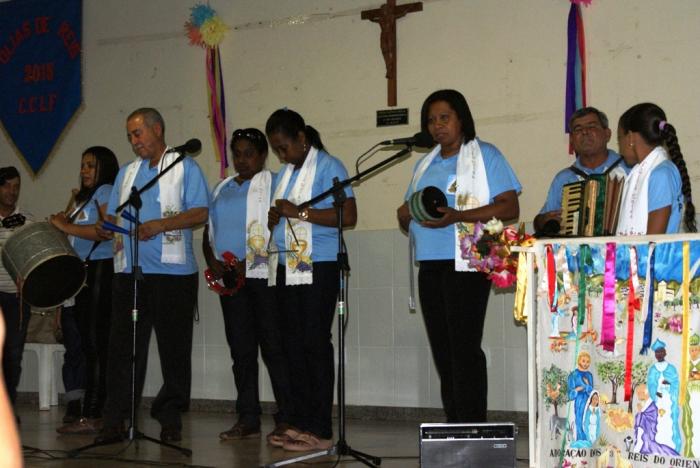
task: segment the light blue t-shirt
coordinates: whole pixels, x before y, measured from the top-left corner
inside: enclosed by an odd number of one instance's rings
[[[416,261],[455,259],[455,241],[454,234],[455,226],[451,225],[440,228],[432,228],[424,227],[412,220],[409,229],[415,240],[416,252]],[[515,174],[503,155],[498,148],[491,144],[477,139],[482,154],[490,196],[489,203],[493,203],[495,197],[505,192],[513,190],[519,193],[522,188]],[[426,187],[431,185],[440,189],[446,196],[449,207],[455,208],[455,194],[447,190],[456,180],[456,175],[458,155],[445,159],[438,155],[432,161],[417,184],[417,190],[421,190]],[[404,199],[408,200],[414,192],[410,184]],[[414,166],[414,174],[420,162]]]
[[[246,254],[246,235],[247,197],[250,186],[251,180],[246,180],[240,185],[234,179],[230,179],[220,190],[216,199],[211,200],[209,213],[215,227],[214,238],[218,254],[228,251],[232,252],[238,259],[244,259]],[[276,179],[276,174],[272,172],[272,181]],[[274,190],[274,184],[271,185],[271,197]],[[262,221],[267,225],[267,217]]]
[[[184,275],[196,273],[197,266],[192,247],[192,229],[182,229],[185,242],[185,252],[186,262],[182,264],[164,264],[161,260],[163,234],[159,233],[155,238],[144,241],[139,241],[139,263],[144,274],[161,274]],[[181,162],[184,166],[184,179],[182,184],[184,193],[181,211],[185,211],[194,208],[208,208],[209,202],[209,194],[206,181],[200,168],[195,161],[188,157]],[[143,205],[140,211],[141,223],[161,217],[159,182],[141,195]],[[142,187],[158,174],[159,169],[158,165],[150,169],[148,161],[143,161],[134,180],[134,185],[137,189]],[[120,190],[127,164],[119,170],[109,202],[107,213],[114,216],[119,203]],[[128,237],[124,235],[124,249],[126,261],[126,268],[124,272],[128,273],[132,271],[131,248],[131,242]],[[125,226],[131,228],[132,224],[125,220]],[[135,215],[133,207],[125,208]]]
[[[557,173],[552,182],[544,205],[540,211],[540,214],[552,211],[557,211],[561,210],[562,189],[564,185],[581,180],[577,174],[568,167]],[[578,157],[574,162],[573,166],[587,174],[602,174],[614,163],[621,157],[616,151],[608,150],[608,157],[602,164],[593,169],[582,166]],[[629,173],[630,169],[623,160],[617,165],[625,171],[625,174]]]
[[[95,203],[95,199],[101,207],[104,204],[108,203],[113,185],[106,184],[99,187],[88,202],[74,220],[74,224],[81,225],[93,225],[98,221],[99,217]],[[81,259],[85,260],[87,256],[92,248],[94,241],[74,236],[70,236],[72,244],[76,252]],[[112,241],[101,241],[90,256],[90,260],[98,260],[112,258]]]
[[[348,173],[340,160],[319,149],[317,160],[317,165],[312,189],[311,198],[324,192],[332,187],[334,176],[342,181],[348,178]],[[313,224],[312,236],[313,248],[311,258],[313,262],[328,261],[336,261],[338,250],[338,235],[336,227],[330,227]],[[273,241],[278,251],[285,250],[285,232],[286,218],[281,218],[278,224],[274,227],[273,236]],[[333,195],[329,196],[310,207],[314,209],[325,209],[333,207]],[[286,199],[297,178],[299,170],[294,170],[283,196]],[[354,198],[353,189],[349,186],[344,189],[347,198]],[[274,186],[277,187],[285,170],[280,170],[275,179]],[[284,265],[286,261],[286,256],[283,252],[279,254],[279,263]]]
[[[669,206],[671,207],[671,212],[667,226],[666,234],[679,233],[682,217],[683,203],[682,186],[681,177],[677,167],[671,160],[665,160],[653,169],[650,175],[648,187],[648,213]]]

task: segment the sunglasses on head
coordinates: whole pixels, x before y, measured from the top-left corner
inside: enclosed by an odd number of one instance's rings
[[[246,129],[238,129],[233,132],[232,140],[236,140],[242,138],[246,138],[253,141],[258,141],[264,139],[264,135],[258,130],[254,128],[248,128]]]

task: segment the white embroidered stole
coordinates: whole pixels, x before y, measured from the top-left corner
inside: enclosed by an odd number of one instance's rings
[[[158,180],[161,218],[171,217],[180,213],[182,209],[184,170],[184,162],[176,165]],[[186,264],[185,245],[182,229],[162,233],[162,246],[161,259],[163,263]],[[120,189],[119,201],[121,205],[128,200],[135,179],[141,166],[145,162],[142,158],[138,158],[127,166]],[[115,272],[124,272],[127,264],[124,249],[124,239],[122,234],[115,233],[114,245],[114,266]],[[167,153],[167,147],[159,162],[160,170],[170,165],[179,155],[175,153]],[[118,216],[116,224],[129,229],[122,217]]]
[[[267,218],[270,200],[272,175],[269,170],[262,170],[252,177],[248,190],[246,200],[246,278],[268,279],[268,255],[266,249],[270,234],[267,224]],[[209,221],[209,239],[212,250],[217,259],[222,260],[215,243],[215,225],[210,212]],[[223,180],[217,185],[212,193],[212,205],[218,196],[222,188],[236,176],[232,176]]]
[[[466,143],[461,145],[457,161],[456,180],[455,209],[462,211],[486,205],[490,202],[490,194],[483,157],[477,139],[475,138]],[[455,239],[455,271],[476,271],[469,267],[469,259],[462,258],[460,244],[465,237],[473,232],[473,223],[455,223],[454,227]],[[430,165],[434,158],[440,155],[441,146],[437,145],[418,165],[412,181],[412,188],[415,193],[418,182]]]
[[[668,159],[668,154],[663,147],[657,146],[642,162],[634,166],[626,178],[620,206],[620,218],[617,229],[617,235],[646,235],[648,219],[648,193],[650,176],[655,167]]]
[[[299,219],[289,219],[289,223],[284,219],[280,219],[280,223],[285,223],[285,254],[286,258],[285,267],[286,274],[285,285],[291,285],[312,284],[313,278],[312,274],[313,268],[312,262],[313,242],[313,224]],[[318,150],[312,146],[299,172],[295,182],[288,195],[287,200],[297,205],[310,199],[317,166]],[[283,198],[291,178],[294,168],[293,164],[287,164],[281,177],[271,201],[273,207],[275,200]],[[276,285],[276,275],[278,259],[278,254],[271,254],[268,259],[269,271],[268,285]]]

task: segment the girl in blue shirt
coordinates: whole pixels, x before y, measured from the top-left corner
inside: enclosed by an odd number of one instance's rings
[[[658,106],[652,103],[641,103],[630,108],[620,118],[618,128],[618,143],[620,153],[630,167],[635,166],[627,177],[625,184],[618,228],[618,234],[659,234],[679,232],[681,217],[688,232],[696,232],[695,209],[692,201],[691,186],[685,162],[678,141],[675,128],[667,120],[664,111]],[[649,174],[645,175],[644,165],[653,164],[645,171]],[[645,193],[632,193],[637,191]],[[637,212],[641,209],[644,213]]]
[[[115,155],[110,149],[100,146],[87,148],[82,154],[80,174],[80,188],[75,195],[75,208],[72,212],[55,214],[48,219],[56,227],[71,237],[72,243],[79,256],[87,263],[87,284],[75,298],[75,307],[64,307],[61,317],[65,349],[63,373],[67,401],[67,411],[63,422],[67,424],[56,431],[62,434],[90,434],[98,432],[105,399],[106,368],[111,307],[111,285],[113,273],[112,242],[101,239],[95,230],[95,223],[104,216],[111,191],[119,166]]]

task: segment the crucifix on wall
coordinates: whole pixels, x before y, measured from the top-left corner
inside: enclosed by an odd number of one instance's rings
[[[397,106],[397,89],[396,28],[396,20],[412,12],[422,11],[422,2],[418,2],[400,5],[396,6],[396,0],[387,0],[387,3],[376,9],[361,11],[361,19],[378,23],[381,29],[380,44],[386,67],[386,74],[388,90],[388,106]]]

